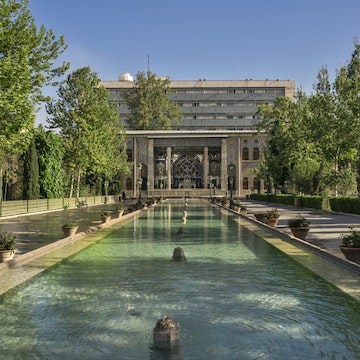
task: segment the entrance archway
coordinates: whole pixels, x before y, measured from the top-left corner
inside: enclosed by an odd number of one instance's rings
[[[202,157],[198,154],[192,154],[188,153],[190,154],[185,154],[179,157],[173,165],[173,175],[172,173],[175,188],[203,188],[203,161]]]

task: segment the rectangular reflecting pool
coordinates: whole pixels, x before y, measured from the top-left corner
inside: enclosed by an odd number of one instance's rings
[[[228,359],[360,359],[360,307],[358,302],[287,256],[244,227],[228,213],[203,201],[189,200],[186,208],[183,200],[166,202],[143,213],[132,222],[123,226],[117,225],[106,237],[29,281],[0,296],[1,342],[0,359]],[[152,336],[157,320],[167,315],[178,322],[180,339],[178,346],[168,351],[155,349]],[[184,248],[186,261],[172,261],[173,249],[179,246]],[[186,223],[181,220],[185,210],[187,214]]]

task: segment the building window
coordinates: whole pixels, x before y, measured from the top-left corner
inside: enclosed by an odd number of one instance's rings
[[[242,153],[242,160],[249,160],[249,149],[246,147],[244,147]]]
[[[253,187],[256,191],[260,191],[260,186],[259,179],[256,177],[254,177],[253,182]]]
[[[244,177],[243,180],[243,190],[248,190],[248,186],[249,186],[248,182],[248,178],[246,177]]]
[[[253,160],[259,160],[259,148],[255,147],[253,150]]]
[[[132,190],[132,180],[131,178],[127,178],[126,181],[126,190]]]
[[[131,149],[128,149],[126,150],[128,161],[131,162],[133,161],[133,154]]]

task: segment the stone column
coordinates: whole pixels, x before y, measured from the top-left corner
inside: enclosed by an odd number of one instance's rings
[[[170,190],[171,188],[171,184],[172,180],[171,177],[171,147],[167,147],[166,167],[167,175],[167,189]]]
[[[227,162],[228,164],[227,155],[227,143],[228,139],[227,138],[223,138],[225,139],[222,139],[221,150],[221,191],[225,194],[227,190]]]
[[[148,190],[149,192],[154,190],[154,140],[152,139],[148,139],[147,146],[147,153],[148,151],[147,159],[148,175],[147,173],[148,179]]]
[[[203,188],[206,189],[208,188],[208,184],[209,168],[208,150],[208,147],[204,147],[204,151],[203,168]]]

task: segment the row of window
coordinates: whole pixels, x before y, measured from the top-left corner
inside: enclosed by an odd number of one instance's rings
[[[284,93],[284,89],[280,88],[275,88],[270,89],[266,88],[252,89],[247,88],[229,89],[209,89],[199,88],[197,89],[193,88],[191,89],[173,89],[171,93],[180,94],[235,94],[274,94],[283,95]]]
[[[248,147],[244,147],[242,150],[242,160],[250,160],[249,155],[249,149]],[[252,154],[253,155],[252,158],[254,160],[259,160],[260,154],[259,148],[255,147],[254,149],[253,147]]]
[[[183,116],[183,119],[188,120],[210,120],[208,119],[222,120],[229,119],[227,120],[234,119],[245,119],[249,120],[251,119],[255,119],[259,118],[255,115],[213,115],[208,114],[204,115],[187,115]]]
[[[259,179],[256,176],[253,180],[253,182],[252,191],[257,190],[259,190],[258,189],[260,185]],[[242,189],[244,190],[248,190],[249,188],[249,179],[246,177],[244,177],[243,180]]]
[[[260,105],[264,103],[260,101],[240,101],[234,102],[236,101],[215,102],[201,101],[203,102],[194,102],[188,101],[190,102],[180,102],[177,104],[181,107],[256,107]]]
[[[267,88],[259,89],[203,89],[201,88],[197,89],[191,88],[193,89],[172,89],[170,93],[177,94],[265,94],[284,95],[285,93],[284,89],[265,89]],[[114,96],[118,96],[123,97],[126,90],[124,89],[110,89],[110,94]]]

